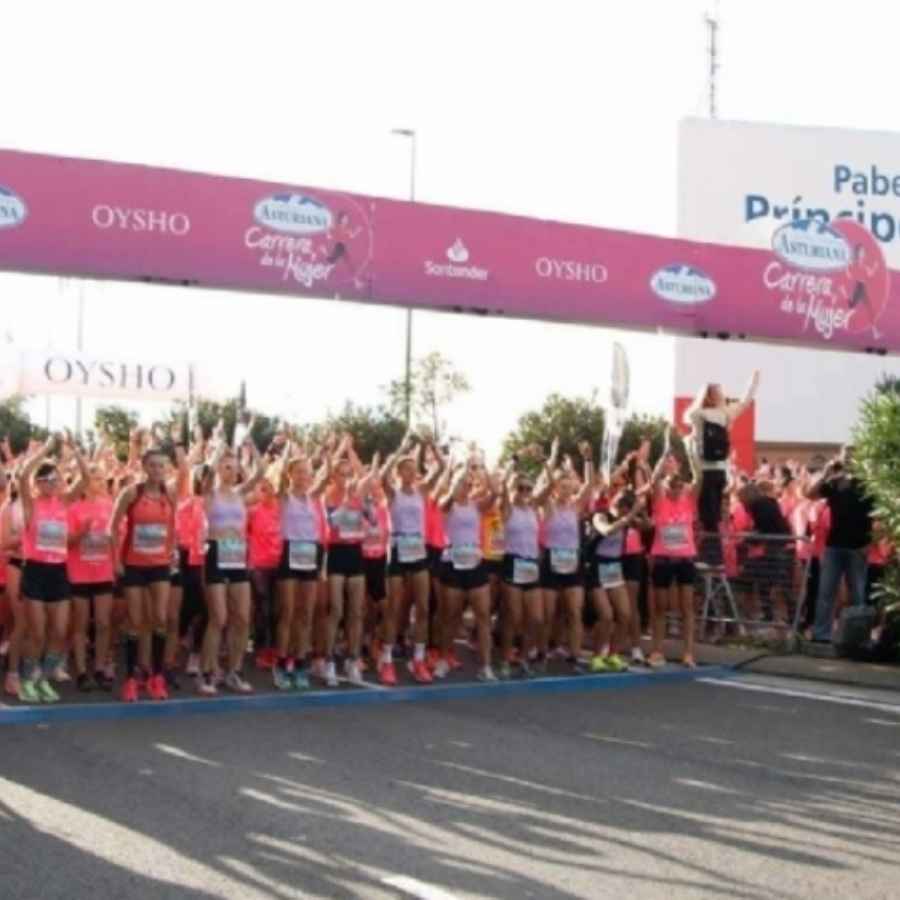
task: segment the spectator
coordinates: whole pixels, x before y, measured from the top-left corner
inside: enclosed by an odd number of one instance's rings
[[[839,458],[829,463],[820,477],[812,482],[806,492],[810,499],[824,499],[830,514],[830,528],[821,565],[821,577],[812,636],[813,641],[829,643],[832,639],[833,609],[842,577],[846,578],[852,607],[865,606],[868,561],[867,552],[872,541],[874,504],[867,495],[863,484],[848,471],[847,465],[852,456],[852,446],[844,446]]]

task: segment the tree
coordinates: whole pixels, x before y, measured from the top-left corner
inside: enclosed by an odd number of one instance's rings
[[[348,401],[340,413],[329,418],[325,427],[336,434],[350,433],[353,437],[355,451],[364,464],[369,462],[377,451],[383,459],[396,450],[402,441],[407,429],[404,419],[394,414],[386,407],[357,406]]]
[[[427,426],[436,440],[440,440],[446,424],[441,415],[461,395],[472,390],[468,379],[437,351],[415,362],[410,375],[409,421],[413,426],[417,421]],[[405,379],[398,379],[391,382],[386,388],[389,412],[397,419],[407,420],[407,395]]]
[[[863,401],[859,418],[854,435],[854,451],[849,465],[864,484],[876,507],[876,516],[894,546],[900,548],[900,420],[900,379],[885,375],[876,385],[872,394]],[[896,561],[887,567],[880,593],[885,617],[885,631],[892,629],[896,638],[900,621],[900,570]]]
[[[96,411],[95,422],[99,432],[105,433],[115,449],[117,455],[123,459],[127,458],[131,431],[138,426],[139,418],[135,411],[115,405],[100,406]]]
[[[14,397],[0,403],[0,438],[8,441],[13,453],[17,455],[26,451],[31,440],[42,441],[46,440],[48,434],[47,430],[33,423],[25,408],[26,399],[21,397]]]
[[[195,405],[195,417],[205,436],[209,436],[220,421],[224,423],[226,438],[232,442],[239,416],[243,413],[241,400],[237,398],[222,404],[203,400],[197,401]],[[278,420],[265,414],[254,413],[254,425],[251,436],[258,449],[262,452],[269,446],[278,428]],[[187,404],[177,402],[170,413],[165,424],[168,430],[174,422],[181,419],[186,425],[189,417]]]
[[[559,437],[561,454],[577,460],[579,456],[577,446],[580,441],[588,441],[594,450],[595,458],[599,459],[604,440],[605,424],[605,411],[591,398],[567,398],[557,394],[551,394],[540,409],[527,413],[520,418],[515,429],[504,441],[501,458],[504,462],[530,444],[540,444],[546,454],[553,440]],[[619,445],[616,462],[621,461],[627,453],[637,449],[644,438],[650,438],[653,460],[662,453],[668,421],[659,417],[633,416],[625,421]]]

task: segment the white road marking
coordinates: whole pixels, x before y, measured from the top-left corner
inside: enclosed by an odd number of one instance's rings
[[[202,758],[198,757],[176,747],[164,744],[153,744],[154,748],[167,755],[186,761],[193,762],[213,767],[220,767],[220,763]]]
[[[457,896],[437,887],[415,879],[403,876],[397,876],[382,879],[382,883],[419,900],[458,900]]]
[[[698,682],[726,688],[807,700],[812,700],[859,708],[870,709],[900,715],[900,705],[895,705],[853,697],[834,694],[795,690],[734,679],[699,678]]]
[[[611,737],[598,734],[586,733],[582,737],[593,740],[603,742],[635,747],[645,749],[650,749],[653,745],[647,743],[616,738]]]

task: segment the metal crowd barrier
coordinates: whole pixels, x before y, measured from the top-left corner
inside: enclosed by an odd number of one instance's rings
[[[744,533],[702,537],[700,545],[706,547],[720,541],[721,553],[710,553],[708,563],[701,558],[697,565],[698,638],[703,641],[722,642],[745,640],[785,641],[793,649],[802,626],[810,585],[812,554],[811,540],[804,538]]]

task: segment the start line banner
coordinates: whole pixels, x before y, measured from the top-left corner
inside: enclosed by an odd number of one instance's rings
[[[849,349],[900,350],[900,291],[871,232],[854,220],[785,220],[773,232],[770,250],[733,248],[483,212],[364,197],[309,188],[132,165],[0,151],[0,269],[100,279],[139,280],[256,292],[283,293],[431,309],[620,327],[731,335]]]

